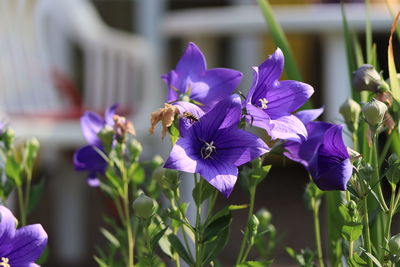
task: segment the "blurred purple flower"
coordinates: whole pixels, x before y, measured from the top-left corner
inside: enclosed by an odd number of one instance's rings
[[[241,81],[242,74],[238,71],[230,69],[222,68],[206,69],[206,61],[203,54],[195,44],[190,42],[183,55],[180,59],[175,69],[160,77],[166,82],[168,89],[168,102],[173,102],[181,99],[185,94],[189,96],[190,99],[200,103],[203,110],[206,111],[210,110],[216,103],[230,95]]]
[[[0,266],[17,267],[31,267],[40,266],[34,263],[40,257],[46,246],[48,238],[46,233],[40,224],[28,225],[16,230],[16,221],[10,210],[5,207],[0,205]]]
[[[238,171],[237,167],[258,157],[269,151],[268,146],[259,138],[253,134],[237,128],[237,126],[241,118],[241,101],[239,96],[234,95],[221,101],[211,110],[194,123],[177,142],[174,146],[168,159],[165,164],[164,168],[174,169],[191,173],[198,173],[217,189],[226,197],[230,195],[237,179]]]
[[[343,126],[322,122],[311,121],[320,115],[321,109],[317,110],[306,110],[295,114],[305,122],[308,135],[308,139],[301,143],[291,141],[287,141],[284,146],[286,151],[284,155],[294,161],[301,163],[308,170],[317,186],[322,190],[346,190],[348,182],[352,173],[352,165],[350,161],[350,157],[344,144],[342,136]]]
[[[295,116],[291,114],[305,103],[314,92],[313,88],[309,85],[301,82],[288,80],[284,81],[277,81],[282,74],[284,63],[284,55],[278,47],[277,50],[264,62],[258,67],[254,67],[254,78],[253,83],[246,100],[246,107],[248,115],[247,120],[256,126],[265,129],[272,139],[278,139],[300,141],[307,137],[307,132],[303,123]]]
[[[107,162],[98,152],[104,152],[98,133],[107,125],[113,127],[114,123],[113,118],[116,112],[118,105],[113,105],[105,111],[104,119],[95,113],[87,110],[81,118],[81,129],[86,140],[89,144],[78,149],[74,154],[73,158],[75,169],[79,171],[89,171],[89,173],[87,181],[90,186],[99,186],[100,182],[98,175],[103,175],[107,167]]]

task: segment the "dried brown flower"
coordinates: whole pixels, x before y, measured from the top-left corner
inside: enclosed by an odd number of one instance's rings
[[[154,132],[155,128],[159,121],[161,121],[163,129],[162,130],[162,137],[163,139],[166,135],[167,129],[171,126],[174,120],[175,114],[179,114],[179,110],[176,106],[166,103],[165,103],[163,108],[158,109],[158,110],[151,113],[151,117],[150,121],[151,125],[149,129],[150,134],[154,134]]]

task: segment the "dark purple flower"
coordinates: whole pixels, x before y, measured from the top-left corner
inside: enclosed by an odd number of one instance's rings
[[[194,123],[177,142],[174,146],[169,157],[166,162],[164,167],[192,173],[198,173],[217,189],[226,197],[230,195],[237,179],[238,171],[237,167],[258,157],[269,151],[268,146],[259,138],[253,134],[237,128],[237,126],[241,118],[241,102],[239,96],[234,95],[221,101],[211,110]]]
[[[249,122],[258,127],[265,129],[272,139],[278,139],[300,141],[307,137],[307,132],[302,122],[295,116],[291,114],[305,103],[314,92],[313,88],[309,85],[301,82],[288,80],[282,81],[278,81],[283,70],[284,62],[284,57],[282,51],[278,48],[267,60],[258,67],[254,67],[254,79],[253,84],[249,92],[246,100],[247,118]]]
[[[103,175],[107,167],[107,161],[101,156],[99,152],[104,152],[98,133],[106,126],[113,127],[114,123],[113,119],[118,105],[113,105],[106,110],[104,117],[104,119],[97,114],[90,111],[85,112],[80,121],[83,134],[86,140],[89,144],[78,149],[74,154],[73,158],[75,169],[79,171],[89,171],[89,173],[87,181],[90,186],[99,186],[100,182],[98,175]]]
[[[352,165],[350,161],[350,157],[344,144],[342,136],[343,125],[336,125],[324,122],[315,122],[311,120],[319,116],[321,110],[307,110],[297,115],[304,120],[308,134],[308,139],[301,143],[291,141],[287,141],[284,146],[286,151],[284,155],[294,161],[301,163],[308,170],[317,186],[322,190],[345,190],[352,173]]]
[[[46,246],[48,238],[46,233],[40,224],[28,225],[16,230],[16,221],[10,210],[5,207],[0,205],[0,266],[9,267],[34,267],[39,265],[33,263],[40,257]]]
[[[223,68],[216,68],[207,70],[204,56],[198,47],[193,43],[189,43],[183,55],[180,59],[175,69],[161,76],[168,86],[168,102],[173,102],[181,99],[185,94],[189,96],[190,99],[200,103],[203,110],[207,111],[211,109],[216,103],[230,95],[240,82],[243,74],[235,70]]]

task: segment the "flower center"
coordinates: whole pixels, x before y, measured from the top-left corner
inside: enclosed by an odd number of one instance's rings
[[[203,141],[205,143],[203,147],[202,147],[200,152],[203,159],[206,159],[211,158],[212,160],[212,154],[216,152],[216,146],[215,148],[214,144],[212,140],[210,143]]]
[[[261,105],[261,107],[259,108],[263,109],[267,109],[267,105],[269,101],[265,98],[261,98],[263,99],[259,99],[259,101]]]
[[[8,264],[9,260],[9,259],[4,257],[1,258],[0,266],[7,267],[12,267]]]

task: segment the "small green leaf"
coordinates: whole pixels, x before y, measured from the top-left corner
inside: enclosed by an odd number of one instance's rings
[[[94,256],[94,258],[97,263],[100,267],[109,267],[109,265],[107,264],[101,259],[96,256]]]
[[[229,237],[229,227],[226,227],[221,233],[220,231],[218,238],[206,243],[204,251],[205,251],[205,255],[207,255],[203,262],[202,266],[206,266],[212,261],[213,261],[220,251],[222,251],[225,247],[228,241]]]
[[[350,241],[354,241],[358,239],[361,236],[363,228],[363,224],[361,223],[346,223],[342,228],[342,237],[346,240]]]
[[[220,217],[226,216],[226,215],[230,214],[230,211],[238,210],[247,208],[249,206],[247,205],[229,205],[220,210],[215,214],[208,220],[207,220],[205,224],[206,226]]]
[[[29,200],[27,212],[28,214],[32,212],[38,204],[41,198],[43,191],[45,183],[45,181],[44,179],[40,179],[42,180],[38,183],[33,185],[30,191],[29,198]]]
[[[348,263],[350,267],[362,267],[367,266],[367,262],[362,259],[359,255],[355,253],[351,259],[349,259]]]
[[[139,185],[143,183],[145,179],[145,172],[143,168],[138,164],[131,164],[131,165],[128,170],[128,176],[131,181],[136,184]]]
[[[160,239],[161,239],[168,228],[169,227],[165,227],[165,228],[161,230],[156,234],[152,237],[150,243],[153,250],[157,247],[156,246]]]
[[[382,266],[378,259],[371,254],[365,251],[364,252],[378,267],[382,267]]]
[[[227,215],[220,217],[209,223],[205,229],[204,234],[203,240],[201,240],[205,243],[216,238],[219,238],[219,234],[225,229],[229,227],[232,221],[232,217],[230,211]]]
[[[202,179],[194,188],[192,192],[192,196],[195,202],[198,206],[202,204],[205,200],[209,198],[216,189],[209,184],[209,183],[204,181],[204,179]],[[201,191],[200,193],[200,189],[201,187]]]
[[[107,240],[113,245],[114,245],[114,247],[118,248],[120,247],[120,243],[118,239],[110,232],[106,229],[104,228],[100,228],[100,231]]]
[[[5,166],[5,168],[6,176],[14,182],[17,187],[21,186],[22,185],[22,181],[20,176],[21,174],[21,170],[22,170],[21,166],[16,160],[13,156],[8,156],[7,159]]]
[[[168,234],[168,239],[172,247],[185,262],[191,266],[195,264],[194,263],[192,259],[189,255],[189,254],[184,247],[178,238],[175,234],[170,234],[169,236]]]

